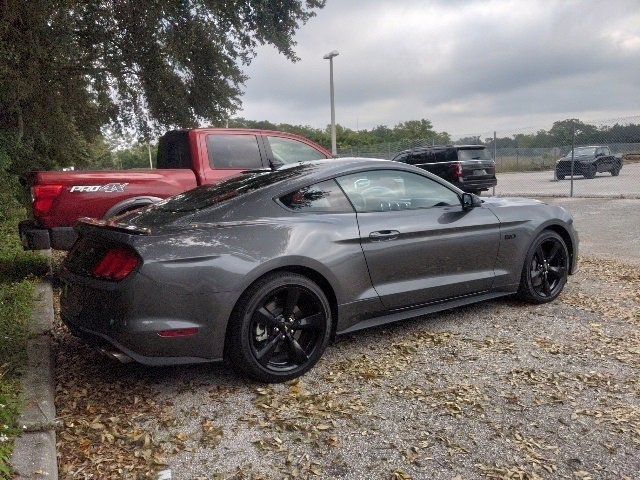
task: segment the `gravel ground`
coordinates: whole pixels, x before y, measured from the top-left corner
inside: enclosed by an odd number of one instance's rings
[[[421,478],[438,479],[637,478],[640,470],[640,386],[637,381],[640,368],[640,272],[626,261],[598,259],[586,248],[578,275],[571,277],[567,289],[555,303],[532,307],[506,298],[342,337],[328,349],[320,363],[298,382],[268,387],[244,380],[222,366],[197,366],[155,369],[111,363],[78,342],[61,327],[56,330],[57,407],[62,423],[59,433],[61,478],[152,478],[159,470],[171,469],[173,479],[246,478]]]

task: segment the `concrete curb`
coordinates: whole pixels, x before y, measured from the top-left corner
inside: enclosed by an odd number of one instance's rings
[[[25,408],[19,419],[19,424],[25,432],[16,440],[11,462],[18,479],[37,479],[58,480],[58,475],[56,451],[55,424],[56,417],[54,399],[55,386],[54,381],[50,331],[53,327],[54,316],[52,287],[50,281],[43,281],[36,286],[36,299],[30,329],[31,336],[27,344],[27,363],[25,372],[22,378],[22,386],[25,402]]]

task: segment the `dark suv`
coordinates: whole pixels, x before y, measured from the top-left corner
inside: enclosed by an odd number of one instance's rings
[[[497,180],[495,176],[495,163],[485,146],[473,145],[460,145],[458,146],[439,146],[419,147],[403,151],[396,155],[392,160],[414,165],[437,175],[453,184],[464,191],[477,194],[482,191],[486,191],[497,184]]]

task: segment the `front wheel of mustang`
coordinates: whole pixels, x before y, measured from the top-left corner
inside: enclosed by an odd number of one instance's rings
[[[226,355],[231,364],[242,373],[258,381],[271,383],[287,381],[303,374],[315,365],[323,353],[329,341],[332,326],[330,305],[322,289],[308,278],[294,273],[278,272],[264,277],[252,285],[241,297],[230,319],[227,331]]]
[[[546,229],[533,242],[526,256],[521,276],[521,280],[518,295],[524,300],[534,303],[544,303],[554,300],[562,291],[566,283],[569,269],[569,256],[566,244],[561,236],[555,232]]]

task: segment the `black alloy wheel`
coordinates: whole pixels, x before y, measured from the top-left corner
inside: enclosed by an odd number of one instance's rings
[[[317,362],[327,345],[331,329],[331,310],[323,290],[307,278],[300,275],[287,273],[277,273],[266,277],[249,288],[238,303],[239,307],[230,320],[227,351],[228,357],[236,367],[256,380],[267,382],[285,381],[303,374]]]
[[[612,176],[618,176],[620,172],[621,168],[619,165],[616,165],[610,172]]]
[[[554,299],[560,294],[566,284],[569,268],[569,257],[566,245],[561,236],[551,231],[544,231],[536,240],[529,251],[523,269],[519,294],[523,299],[536,303],[545,303]]]

